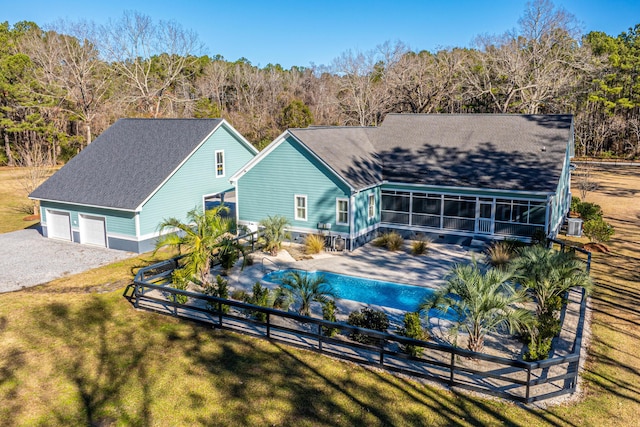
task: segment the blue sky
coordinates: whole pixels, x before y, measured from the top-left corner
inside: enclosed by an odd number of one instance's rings
[[[474,37],[483,34],[500,34],[515,27],[525,8],[526,0],[454,0],[442,1],[422,0],[370,1],[328,0],[319,1],[301,0],[294,1],[276,0],[269,1],[159,0],[106,0],[102,1],[72,0],[61,1],[51,0],[0,0],[0,21],[7,21],[11,24],[24,20],[33,21],[42,26],[60,19],[78,20],[85,19],[101,24],[120,17],[125,10],[133,10],[150,16],[156,20],[173,20],[198,34],[206,49],[203,53],[211,55],[221,54],[225,59],[233,61],[243,56],[257,66],[279,63],[286,68],[293,66],[326,65],[347,50],[368,51],[385,42],[401,41],[415,51],[454,47],[470,47]],[[615,36],[640,22],[640,0],[555,0],[554,4],[563,7],[582,23],[583,32],[600,31]]]

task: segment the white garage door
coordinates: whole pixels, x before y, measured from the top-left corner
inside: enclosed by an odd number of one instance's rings
[[[80,243],[106,247],[106,236],[105,219],[106,218],[80,214],[79,217],[80,239]]]
[[[70,214],[67,212],[48,210],[46,211],[47,227],[47,231],[48,237],[70,241],[71,239],[71,233]]]

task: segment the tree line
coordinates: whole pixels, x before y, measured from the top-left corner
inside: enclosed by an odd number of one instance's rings
[[[378,126],[389,112],[426,113],[514,113],[537,114],[571,113],[575,115],[576,153],[581,156],[636,158],[640,156],[640,23],[617,36],[595,31],[584,35],[571,14],[547,0],[537,0],[527,5],[516,28],[503,34],[477,36],[473,48],[448,48],[432,52],[411,50],[401,42],[383,44],[368,52],[346,51],[327,65],[284,68],[279,65],[254,66],[245,58],[233,61],[201,54],[204,48],[197,35],[174,22],[157,21],[137,12],[125,12],[121,18],[100,26],[88,21],[58,21],[43,28],[32,22],[0,23],[0,135],[4,147],[0,152],[1,165],[58,164],[70,159],[119,117],[225,118],[260,149],[287,128],[314,125]]]

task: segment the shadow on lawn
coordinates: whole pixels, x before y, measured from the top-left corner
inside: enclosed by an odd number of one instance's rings
[[[15,374],[25,365],[24,354],[20,349],[15,348],[8,351],[4,358],[0,358],[0,390],[2,390],[2,406],[0,409],[0,425],[5,426],[11,426],[15,425],[14,415],[20,412],[22,408],[21,402],[18,398],[20,382]],[[5,317],[0,317],[0,342],[3,341],[3,333],[6,328],[7,321]]]
[[[50,350],[60,353],[53,361],[57,372],[73,384],[82,404],[81,414],[51,404],[52,415],[61,425],[82,424],[90,426],[111,424],[117,421],[135,425],[151,425],[150,400],[150,381],[143,360],[146,351],[151,344],[133,330],[122,326],[114,328],[112,324],[116,321],[112,307],[101,298],[93,298],[78,308],[70,309],[68,305],[61,303],[51,303],[34,313],[37,334],[52,339],[55,347]],[[142,390],[143,395],[141,407],[132,414],[129,400],[124,389],[133,380]],[[117,420],[109,415],[112,411],[121,419]],[[113,330],[118,331],[118,335],[114,337]]]
[[[428,425],[432,424],[465,425],[483,422],[492,424],[517,425],[521,420],[512,419],[501,412],[500,407],[482,399],[455,393],[444,392],[438,388],[373,370],[363,374],[362,368],[343,362],[332,363],[331,359],[292,349],[285,345],[260,341],[223,331],[215,340],[221,351],[214,354],[203,349],[209,332],[194,326],[192,336],[185,337],[180,344],[195,366],[206,366],[217,389],[223,396],[216,414],[199,418],[198,423],[205,425],[224,425],[230,423],[241,425],[299,425],[303,424],[324,425]],[[207,396],[192,393],[189,397],[194,406],[204,406]],[[546,424],[557,425],[552,414],[534,413]],[[315,363],[315,358],[322,358],[327,362]]]

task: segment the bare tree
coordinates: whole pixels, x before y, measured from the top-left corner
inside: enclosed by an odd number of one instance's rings
[[[77,22],[57,21],[47,32],[33,31],[21,40],[21,44],[37,67],[40,84],[37,89],[43,95],[52,99],[59,108],[77,117],[84,123],[86,144],[90,143],[93,136],[92,125],[105,103],[109,89],[110,69],[99,57],[99,53],[92,41],[96,39],[95,24],[84,21]]]
[[[558,110],[551,104],[558,103],[562,104],[563,99],[576,84],[579,76],[589,65],[576,40],[578,28],[574,17],[563,9],[557,8],[548,0],[536,0],[528,3],[523,15],[519,21],[519,29],[499,36],[483,36],[475,39],[480,51],[474,66],[465,68],[468,84],[475,89],[477,95],[489,97],[499,113],[514,112],[533,114]]]
[[[580,197],[582,201],[585,201],[587,196],[589,192],[597,190],[599,186],[599,183],[595,181],[593,174],[594,169],[593,165],[586,163],[582,163],[576,170],[576,186],[580,192]]]
[[[24,168],[24,174],[20,176],[20,183],[27,195],[34,191],[45,179],[48,175],[48,171],[51,163],[51,159],[42,143],[36,140],[31,140],[17,146],[18,156],[17,165]],[[39,208],[38,202],[34,200],[32,206],[32,213],[37,216]]]
[[[367,53],[349,51],[345,52],[333,61],[332,66],[333,72],[338,75],[338,98],[345,113],[350,119],[351,124],[357,124],[361,126],[377,125],[388,111],[389,107],[389,99],[386,92],[386,72],[401,59],[407,49],[401,44],[391,45],[387,43]]]
[[[101,27],[100,32],[100,45],[102,53],[124,80],[128,89],[124,95],[124,100],[130,105],[135,105],[148,115],[158,117],[165,101],[178,102],[187,102],[188,100],[178,96],[171,88],[178,80],[184,77],[185,70],[196,61],[202,47],[195,33],[184,29],[178,23],[161,21],[156,24],[148,16],[133,12],[125,12],[120,20]]]

